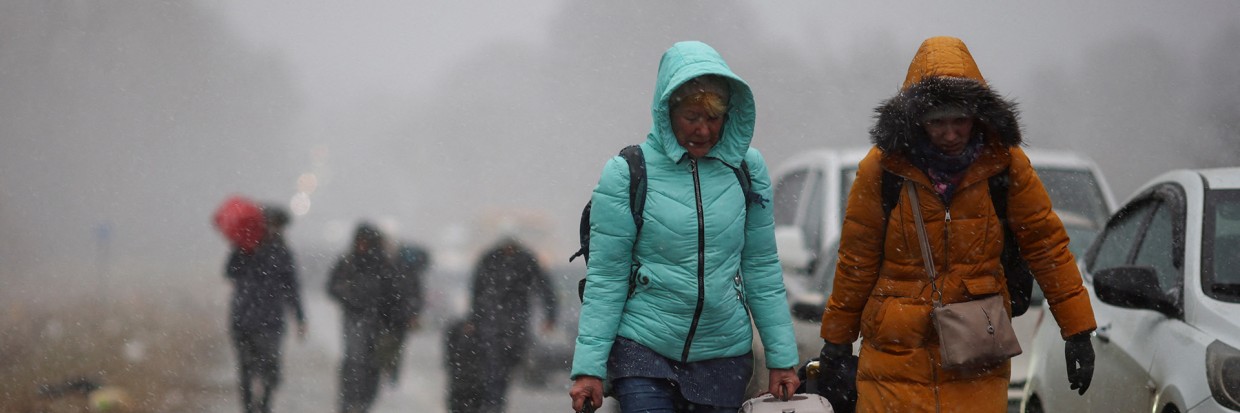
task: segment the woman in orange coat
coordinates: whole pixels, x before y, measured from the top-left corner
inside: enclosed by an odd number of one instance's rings
[[[834,285],[822,319],[824,369],[851,355],[851,343],[862,337],[856,381],[857,411],[930,412],[1004,412],[1010,373],[1010,362],[969,370],[944,369],[940,360],[939,342],[930,318],[932,288],[924,268],[908,193],[904,190],[889,217],[884,214],[881,191],[884,170],[916,188],[938,276],[935,282],[945,304],[966,301],[993,294],[1008,295],[1001,259],[1004,230],[990,198],[988,178],[1001,173],[1009,174],[1008,218],[1021,252],[1043,290],[1066,345],[1072,387],[1083,393],[1092,377],[1093,353],[1088,336],[1096,327],[1089,298],[1068,245],[1069,238],[1027,156],[1019,147],[1022,141],[1016,107],[988,87],[963,41],[950,37],[934,37],[923,42],[912,62],[900,93],[877,107],[877,124],[870,130],[874,147],[861,162],[847,203]]]

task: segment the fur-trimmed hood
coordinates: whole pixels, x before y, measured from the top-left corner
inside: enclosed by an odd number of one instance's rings
[[[987,86],[963,42],[958,39],[941,37],[928,40],[922,45],[910,66],[905,85],[897,95],[885,101],[876,108],[876,124],[870,129],[872,143],[886,154],[907,154],[914,140],[929,139],[920,119],[935,109],[954,106],[975,117],[980,122],[975,132],[984,134],[1005,146],[1019,146],[1023,141],[1016,104],[1002,97]]]

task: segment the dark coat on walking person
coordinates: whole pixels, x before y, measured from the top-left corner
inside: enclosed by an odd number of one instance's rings
[[[550,280],[533,254],[515,239],[509,238],[502,241],[484,255],[476,266],[473,278],[470,320],[486,339],[483,343],[498,347],[492,349],[510,353],[515,356],[513,361],[523,355],[529,340],[528,336],[533,310],[530,302],[536,294],[541,300],[545,323],[554,323],[557,315],[557,299]],[[502,341],[489,341],[492,337]]]
[[[328,293],[341,305],[344,325],[344,358],[340,367],[340,412],[345,413],[367,412],[378,394],[382,363],[377,356],[377,349],[383,325],[383,308],[394,271],[383,249],[383,236],[377,229],[366,223],[357,227],[351,252],[339,259],[331,271],[328,283]]]
[[[244,412],[270,412],[271,398],[280,381],[280,347],[285,325],[286,312],[291,311],[299,325],[304,326],[305,319],[301,304],[298,279],[294,259],[279,230],[287,223],[287,216],[277,210],[266,210],[268,233],[251,253],[237,247],[232,251],[225,272],[234,287],[231,302],[231,336],[237,353],[240,376],[240,391]]]
[[[468,394],[449,394],[449,405],[465,406],[463,412],[481,412],[502,411],[506,401],[506,393],[513,370],[525,355],[530,343],[529,332],[532,315],[531,301],[536,294],[541,300],[544,326],[553,325],[556,319],[557,302],[552,283],[534,255],[515,239],[506,237],[481,257],[473,276],[471,310],[460,332],[454,334],[470,336],[481,367],[485,372],[478,387],[487,390],[480,400],[459,400],[472,397]],[[472,386],[468,383],[450,385],[450,389],[464,389]]]
[[[388,293],[386,306],[392,318],[406,320],[417,317],[425,305],[424,288],[424,278],[432,263],[431,257],[428,251],[420,246],[405,243],[400,245],[392,258],[393,272]]]
[[[410,330],[416,328],[424,304],[423,279],[431,264],[430,254],[424,248],[411,244],[401,244],[391,259],[392,263],[391,276],[387,278],[383,301],[380,304],[380,317],[381,321],[377,351],[382,373],[391,384],[399,381],[399,368],[405,342]]]

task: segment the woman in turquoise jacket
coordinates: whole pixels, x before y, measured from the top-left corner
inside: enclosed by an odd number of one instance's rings
[[[609,160],[592,195],[588,270],[571,375],[575,383],[570,391],[574,410],[581,410],[587,398],[597,408],[603,401],[602,379],[607,377],[623,411],[737,411],[752,371],[752,326],[756,326],[764,345],[772,394],[791,393],[799,384],[793,370],[798,358],[774,236],[770,178],[761,153],[750,147],[755,123],[755,105],[750,87],[730,69],[716,51],[702,42],[678,42],[663,54],[652,105],[653,125],[642,147],[646,169],[647,191],[640,235],[630,212],[628,163],[620,156]],[[742,164],[748,166],[750,194],[742,190]]]

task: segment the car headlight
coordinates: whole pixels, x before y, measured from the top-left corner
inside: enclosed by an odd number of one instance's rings
[[[1208,383],[1213,397],[1220,405],[1233,410],[1240,410],[1240,351],[1220,341],[1216,340],[1207,347],[1206,360],[1206,370]]]

